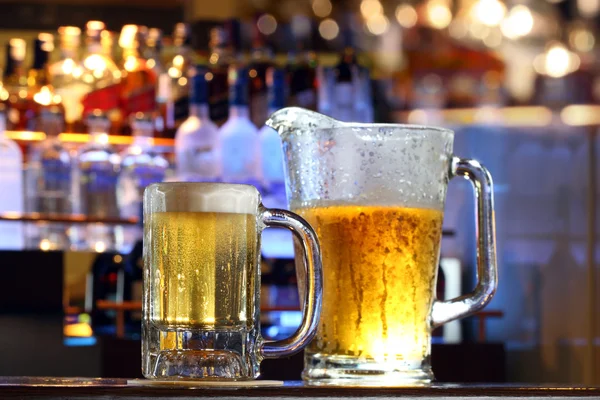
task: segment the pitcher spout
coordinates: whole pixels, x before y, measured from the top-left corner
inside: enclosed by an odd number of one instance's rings
[[[266,122],[266,125],[276,130],[283,139],[293,132],[296,135],[301,135],[305,133],[309,133],[315,129],[332,128],[343,124],[343,123],[320,113],[297,107],[288,107],[279,110],[272,114]]]

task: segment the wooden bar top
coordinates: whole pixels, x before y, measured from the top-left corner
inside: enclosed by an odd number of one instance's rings
[[[452,397],[456,399],[467,398],[593,398],[600,398],[600,387],[567,386],[555,385],[491,385],[435,384],[425,387],[379,388],[317,387],[309,387],[300,382],[285,382],[282,386],[266,387],[231,387],[133,386],[123,379],[52,378],[51,378],[5,377],[0,379],[0,399],[11,398],[44,399],[58,398],[83,399],[174,399],[209,398],[238,398],[251,399],[274,398],[299,399],[304,398],[325,398],[338,399],[357,398],[418,398],[423,399]]]

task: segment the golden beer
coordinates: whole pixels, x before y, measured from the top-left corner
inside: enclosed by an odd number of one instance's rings
[[[431,209],[378,206],[341,205],[335,206],[306,208],[294,210],[314,227],[321,243],[324,280],[323,305],[317,338],[308,347],[307,354],[316,356],[320,353],[328,357],[344,356],[380,362],[419,362],[429,355],[430,341],[430,316],[436,279],[442,228],[443,212]]]
[[[149,233],[152,237],[149,258],[152,274],[149,279],[153,280],[153,292],[151,298],[151,321],[159,326],[184,328],[197,327],[223,327],[242,326],[254,320],[255,296],[252,288],[256,287],[257,241],[257,227],[256,216],[252,214],[201,212],[156,212],[149,216]]]

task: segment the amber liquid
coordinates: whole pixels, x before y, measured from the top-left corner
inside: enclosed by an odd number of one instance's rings
[[[149,269],[150,311],[152,323],[165,328],[228,328],[254,325],[255,299],[257,287],[257,225],[255,215],[246,214],[202,212],[157,212],[149,215],[145,240],[152,234],[152,246],[146,260]]]
[[[379,206],[344,206],[295,209],[315,228],[321,244],[324,278],[323,306],[317,337],[308,347],[307,354],[360,358],[377,361],[422,361],[430,352],[430,315],[436,279],[442,228],[443,213],[438,210]]]

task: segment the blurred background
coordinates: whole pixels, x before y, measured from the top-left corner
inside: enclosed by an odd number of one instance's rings
[[[256,184],[267,206],[286,207],[278,137],[263,126],[270,111],[297,104],[347,121],[405,123],[443,126],[456,130],[455,154],[481,160],[494,176],[500,287],[486,311],[437,331],[432,355],[435,375],[442,381],[600,383],[599,214],[600,83],[599,56],[600,0],[222,0],[211,2],[204,0],[77,0],[0,1],[1,124],[0,154],[0,272],[6,287],[0,292],[0,353],[4,355],[0,375],[140,376],[141,235],[140,214],[141,191],[147,184],[164,180],[219,181]],[[300,323],[291,237],[285,232],[270,229],[264,233],[261,300],[264,336],[275,338],[286,336]],[[472,193],[468,183],[452,181],[448,194],[438,296],[448,298],[471,289],[475,281],[475,235]],[[264,362],[263,377],[298,380],[302,361],[299,357],[276,364]]]

